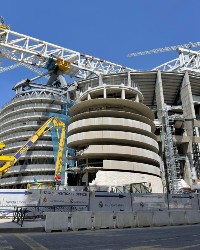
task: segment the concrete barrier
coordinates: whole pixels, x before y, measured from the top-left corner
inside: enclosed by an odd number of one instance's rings
[[[68,221],[69,213],[63,212],[47,212],[43,214],[46,215],[45,224],[45,232],[60,231],[64,231],[62,232],[68,231]]]
[[[116,227],[119,228],[136,227],[136,214],[133,212],[119,211],[121,212],[115,212],[116,218]]]
[[[171,223],[169,211],[154,211],[153,214],[153,226],[167,226],[171,225]]]
[[[187,220],[185,214],[185,210],[172,210],[170,211],[169,211],[171,223],[171,225],[180,225],[187,224]]]
[[[94,221],[93,225],[95,229],[108,228],[114,228],[114,221],[113,216],[114,216],[113,212],[106,211],[104,212],[94,212]]]
[[[199,210],[187,210],[185,211],[186,219],[188,224],[196,224],[200,223],[200,215]]]
[[[153,212],[151,211],[137,211],[136,214],[136,222],[138,227],[146,227],[150,226],[149,227],[153,226]]]
[[[75,231],[81,229],[92,229],[92,212],[90,211],[78,211],[76,212],[72,212],[71,215],[71,229]]]

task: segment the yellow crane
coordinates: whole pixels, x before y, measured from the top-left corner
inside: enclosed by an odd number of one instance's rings
[[[55,181],[59,182],[62,180],[61,179],[60,175],[62,171],[62,162],[64,150],[66,134],[66,126],[64,122],[55,117],[51,117],[38,129],[22,147],[12,156],[0,155],[0,161],[5,161],[6,163],[2,166],[0,166],[0,174],[5,174],[9,169],[11,167],[19,160],[21,156],[29,150],[29,149],[38,139],[40,137],[46,133],[55,126],[57,133],[59,140],[59,145],[56,162],[55,165],[55,171],[54,178],[55,176]],[[0,149],[5,147],[5,144],[2,142],[0,142]],[[61,126],[61,132],[59,136],[59,131],[58,131]]]
[[[6,161],[13,162],[15,158],[13,157],[15,156],[12,156],[0,155],[0,161],[3,161],[6,162],[4,161],[8,162]],[[0,143],[0,150],[4,148],[5,148],[5,143],[1,142]]]
[[[2,142],[0,142],[0,150],[4,148],[5,148],[5,144]]]

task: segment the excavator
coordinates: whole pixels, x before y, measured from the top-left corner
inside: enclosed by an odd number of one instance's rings
[[[55,171],[54,178],[56,183],[60,183],[61,181],[61,177],[60,175],[62,171],[63,156],[65,143],[66,133],[66,126],[64,122],[55,117],[50,117],[27,141],[13,156],[1,155],[0,156],[0,161],[5,162],[5,164],[1,166],[0,167],[0,174],[3,175],[8,171],[10,167],[14,166],[15,163],[19,160],[22,155],[26,153],[35,142],[42,136],[50,130],[55,127],[59,140],[59,145],[55,166]],[[3,149],[6,145],[2,142],[0,142],[0,149]],[[61,132],[59,136],[59,128],[61,128]]]

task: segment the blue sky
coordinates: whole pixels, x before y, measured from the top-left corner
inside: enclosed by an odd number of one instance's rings
[[[152,49],[162,47],[200,41],[199,36],[199,20],[200,0],[194,0],[122,0],[39,0],[7,0],[5,1],[1,0],[0,5],[0,13],[4,18],[6,23],[10,25],[11,30],[77,51],[136,69],[141,70],[147,70],[152,68],[177,57],[177,52],[168,52],[155,55],[149,55],[137,57],[127,57],[128,53]],[[16,93],[11,89],[16,83],[26,78],[31,78],[35,76],[33,73],[23,68],[19,68],[8,72],[0,74],[0,107],[10,100]],[[3,59],[1,59],[3,67],[7,62]]]

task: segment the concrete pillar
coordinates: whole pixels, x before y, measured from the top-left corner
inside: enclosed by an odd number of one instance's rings
[[[163,122],[164,111],[163,113],[165,103],[164,102],[164,98],[163,89],[162,80],[161,71],[158,71],[157,74],[157,76],[155,88],[155,95],[157,108],[157,112],[158,120],[163,124],[164,120]],[[164,188],[166,188],[166,178],[164,169],[164,165],[162,170],[162,167],[161,170],[161,174],[163,182]],[[165,146],[164,135],[164,131],[162,131],[161,147],[162,153],[163,154],[164,154]]]
[[[137,93],[135,100],[135,102],[139,102],[139,97]]]
[[[83,176],[82,178],[82,182],[85,182],[86,185],[88,185],[88,171],[86,171]]]
[[[161,121],[162,123],[162,118],[164,114],[163,115],[164,103],[164,98],[162,82],[161,71],[158,71],[157,74],[156,84],[155,88],[155,92],[157,107],[157,112],[159,121]]]
[[[128,86],[131,87],[131,75],[129,70],[128,73]]]
[[[101,73],[99,76],[99,86],[102,86],[103,84],[103,75]]]
[[[91,98],[91,97],[90,93],[88,93],[87,98],[89,101]]]
[[[188,144],[187,153],[187,154],[192,156],[193,155],[192,142],[193,133],[194,121],[196,118],[195,111],[193,103],[192,92],[188,72],[186,72],[183,79],[181,89],[181,98],[183,111],[184,121],[185,119],[184,126],[188,137],[189,135],[190,139]],[[187,163],[185,175],[186,181],[190,186],[192,184],[191,180],[192,178],[191,174],[193,165],[192,167],[188,164]],[[190,165],[192,162],[193,161],[190,161]]]
[[[186,120],[192,120],[196,119],[195,111],[193,103],[192,92],[189,77],[188,72],[186,72],[183,79],[181,89],[181,96],[183,111],[183,115]],[[192,134],[193,136],[193,131]]]
[[[125,99],[125,89],[122,89],[121,96],[122,99]]]
[[[76,100],[79,101],[80,99],[80,90],[76,90]]]
[[[104,98],[108,98],[107,97],[106,85],[105,85],[103,90],[103,94]]]

